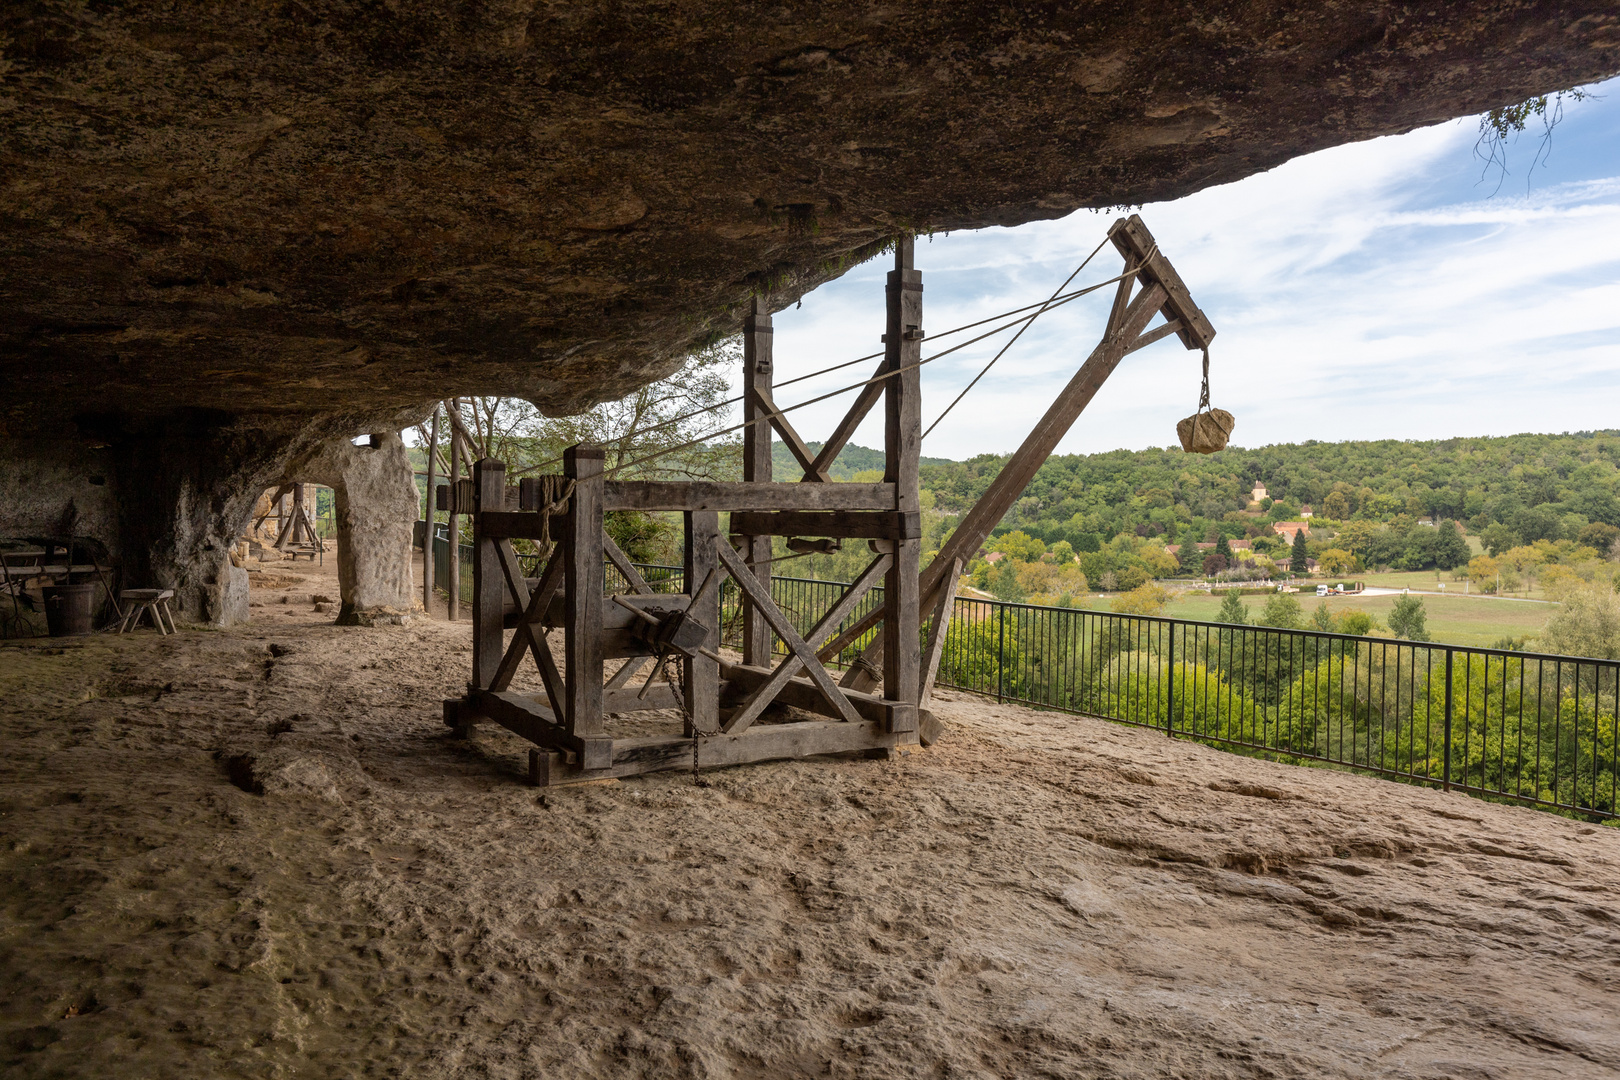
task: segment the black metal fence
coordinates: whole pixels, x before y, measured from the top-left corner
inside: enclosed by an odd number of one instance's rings
[[[1620,789],[1620,662],[1317,632],[1124,615],[962,598],[956,601],[937,684],[1007,700],[1153,728],[1219,746],[1334,765],[1601,817],[1615,817]],[[800,632],[808,630],[848,589],[844,583],[774,577],[772,595]],[[673,591],[682,588],[680,567],[641,566],[649,581]],[[722,594],[727,638],[737,640],[737,593],[729,588]],[[846,626],[883,601],[879,587],[849,616]],[[834,662],[848,664],[854,645]],[[610,588],[621,587],[610,568]]]

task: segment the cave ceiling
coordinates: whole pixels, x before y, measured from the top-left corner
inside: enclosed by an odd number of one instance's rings
[[[12,425],[70,424],[84,414],[162,415],[186,408],[293,416],[384,411],[455,393],[514,393],[565,412],[664,374],[694,344],[734,330],[751,294],[780,308],[904,231],[1008,225],[1099,207],[1167,199],[1254,173],[1316,148],[1412,129],[1620,71],[1620,17],[1613,3],[1358,2],[1234,3],[812,3],[428,2],[11,0],[0,14],[0,282],[6,309],[0,332],[0,417]]]

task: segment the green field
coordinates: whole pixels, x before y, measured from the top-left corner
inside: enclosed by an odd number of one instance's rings
[[[1423,596],[1429,633],[1434,641],[1450,644],[1489,647],[1506,636],[1517,637],[1538,633],[1556,605],[1489,598]],[[1383,625],[1398,596],[1316,598],[1313,589],[1295,594],[1308,619],[1319,603],[1327,602],[1330,611],[1365,610]],[[1170,603],[1163,614],[1171,617],[1202,621],[1215,621],[1221,602],[1219,598],[1198,594],[1184,596]],[[1265,596],[1242,597],[1252,622],[1266,601]],[[1108,611],[1108,600],[1090,596],[1082,605],[1093,610]],[[1429,572],[1427,588],[1433,588],[1433,573]]]

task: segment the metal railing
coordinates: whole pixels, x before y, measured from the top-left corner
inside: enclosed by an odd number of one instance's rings
[[[1616,817],[1620,785],[1620,662],[1288,629],[1210,623],[958,598],[941,660],[938,685],[1042,707],[1153,728],[1219,746],[1291,760],[1322,762],[1371,773],[1600,817]],[[849,587],[844,583],[785,577],[772,579],[772,596],[800,632],[808,630]],[[722,595],[726,638],[735,643],[739,628],[737,593],[729,587]],[[682,587],[681,567],[643,566],[643,574],[674,592]],[[878,587],[845,622],[846,627],[883,600]],[[839,666],[853,661],[856,645],[834,660]]]

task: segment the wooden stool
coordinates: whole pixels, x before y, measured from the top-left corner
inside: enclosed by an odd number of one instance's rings
[[[125,602],[126,611],[119,628],[120,635],[138,626],[142,612],[148,612],[155,626],[165,635],[177,631],[166,601],[174,596],[174,589],[127,589],[120,592],[120,599]],[[164,626],[164,617],[168,619],[168,627]]]

